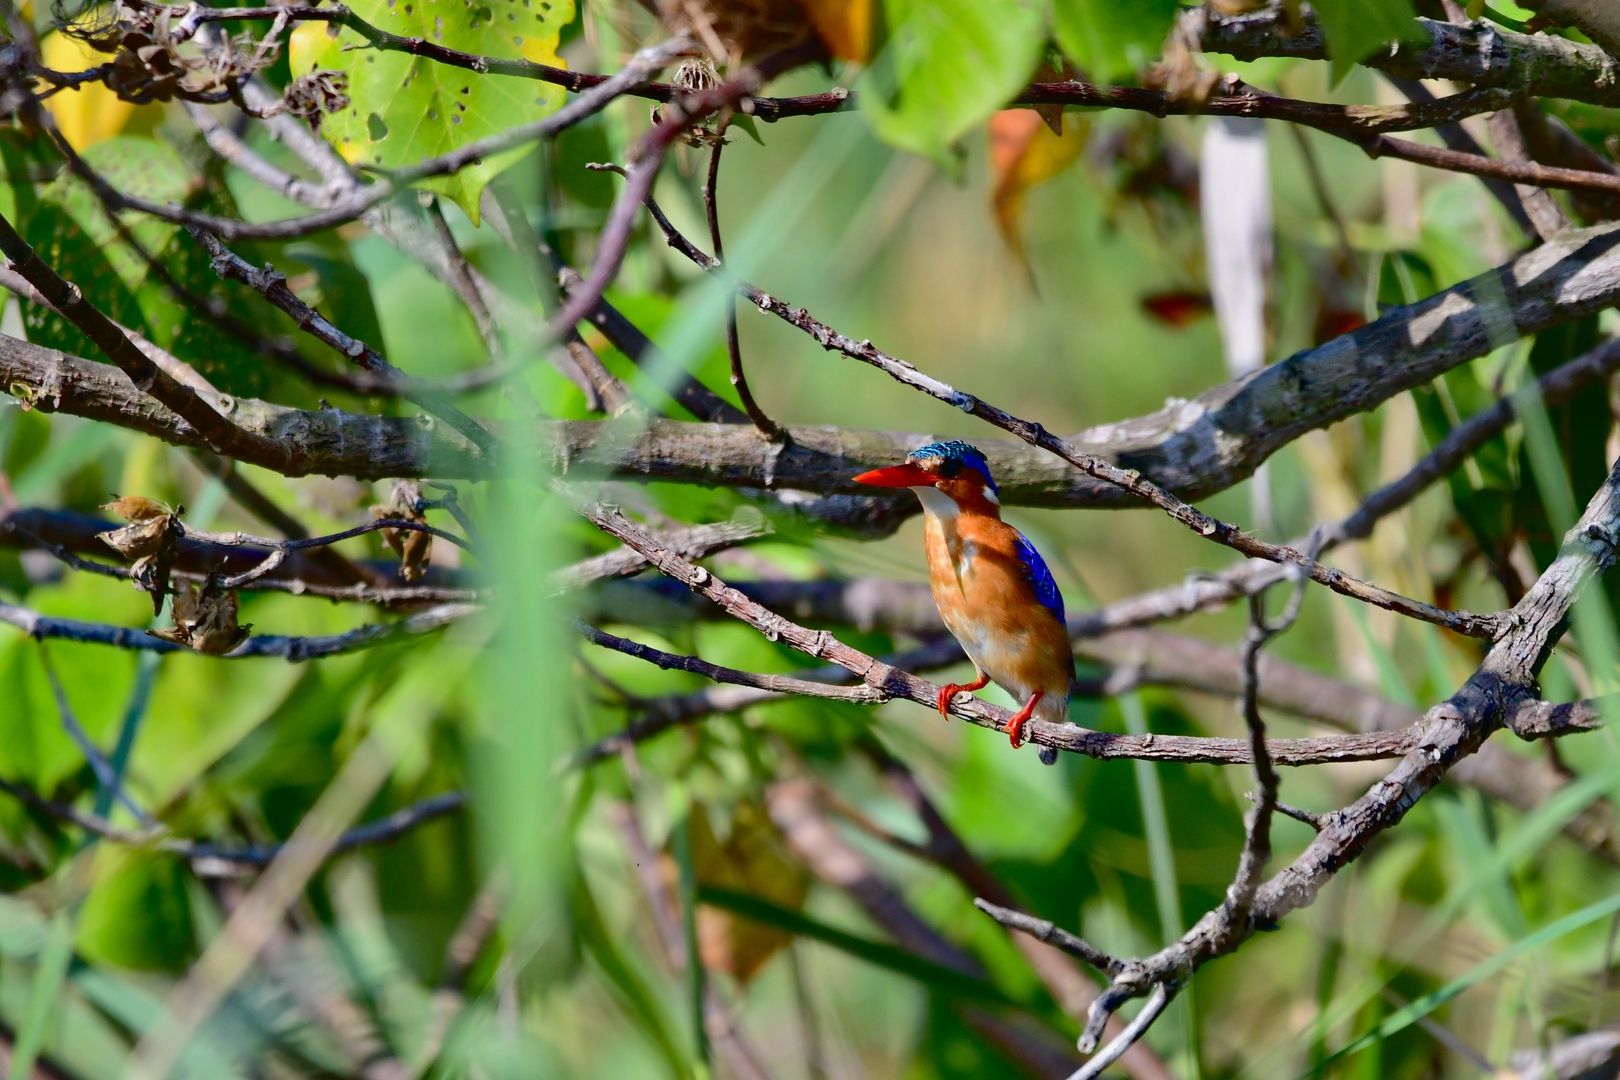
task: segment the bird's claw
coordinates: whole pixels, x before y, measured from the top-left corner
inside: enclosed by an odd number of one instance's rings
[[[952,700],[957,693],[966,691],[970,693],[982,688],[988,684],[990,677],[981,674],[972,684],[960,684],[950,683],[941,688],[938,695],[937,706],[941,716],[948,721],[949,717],[949,707]]]
[[[1022,730],[1024,725],[1030,718],[1036,706],[1045,695],[1043,691],[1036,691],[1031,698],[1010,720],[1006,729],[1013,749],[1018,749],[1023,745]]]

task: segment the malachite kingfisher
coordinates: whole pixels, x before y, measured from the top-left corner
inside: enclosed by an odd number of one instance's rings
[[[979,690],[992,680],[1022,705],[1006,729],[1014,748],[1021,746],[1023,725],[1032,717],[1055,724],[1066,721],[1075,672],[1062,595],[1041,555],[1017,529],[1001,520],[999,493],[982,452],[962,441],[929,444],[909,454],[903,464],[867,472],[853,478],[861,484],[910,489],[918,495],[924,511],[926,550],[932,593],[944,622],[975,666],[977,679],[969,684],[946,684],[936,702],[943,717],[956,692]],[[1056,750],[1042,746],[1040,759],[1049,765],[1056,760]]]

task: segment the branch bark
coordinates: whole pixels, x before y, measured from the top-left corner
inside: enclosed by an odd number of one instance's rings
[[[1300,435],[1366,409],[1508,341],[1599,309],[1620,297],[1620,226],[1609,225],[1569,233],[1499,268],[1407,308],[1398,308],[1357,331],[1152,414],[1095,428],[1063,440],[1070,448],[1139,472],[1180,499],[1199,499],[1245,479],[1265,458]],[[871,495],[850,479],[858,472],[891,464],[938,434],[811,427],[789,427],[789,445],[765,444],[750,427],[658,420],[639,430],[596,420],[542,424],[535,451],[560,471],[607,471],[616,476],[715,485]],[[454,434],[394,418],[305,413],[245,400],[234,403],[236,424],[290,444],[291,461],[279,461],[277,451],[245,450],[239,458],[292,475],[320,472],[336,475],[464,478],[487,475],[488,459]],[[204,441],[178,416],[141,398],[105,368],[10,339],[0,339],[0,384],[62,410],[122,424],[181,445],[201,446]],[[1085,476],[1033,446],[1000,440],[981,441],[1008,504],[1055,506],[1118,506],[1128,498],[1117,486]],[[905,493],[905,513],[916,512],[915,501]]]

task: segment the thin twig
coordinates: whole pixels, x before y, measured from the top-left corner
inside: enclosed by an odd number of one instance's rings
[[[875,348],[869,340],[856,342],[812,317],[804,308],[794,308],[745,281],[730,276],[719,263],[687,240],[651,200],[644,198],[649,210],[670,244],[702,268],[727,281],[741,295],[809,335],[821,345],[878,368],[905,385],[954,406],[1055,455],[1085,473],[1153,505],[1190,530],[1253,559],[1302,567],[1313,580],[1343,595],[1472,637],[1491,640],[1504,628],[1497,616],[1445,610],[1401,595],[1360,580],[1306,556],[1293,547],[1271,543],[1206,514],[1134,470],[1122,468],[1098,456],[1081,452],[1037,423],[1023,420],[973,395],[958,390]]]
[[[55,700],[62,726],[79,749],[95,775],[99,784],[130,812],[134,818],[144,826],[151,826],[152,817],[128,795],[115,768],[101,753],[77,719],[45,644],[41,639],[38,643],[38,652]]]
[[[730,367],[730,380],[750,419],[766,438],[775,441],[785,437],[785,432],[758,405],[747,382],[742,363],[736,313],[736,293],[728,291],[725,301],[726,337]],[[717,201],[720,159],[725,142],[726,119],[725,115],[716,126],[706,180],[702,192],[713,252],[716,260],[723,262],[724,256]]]
[[[99,816],[80,811],[68,805],[45,798],[26,785],[0,778],[0,789],[49,816],[74,825],[97,837],[132,846],[156,849],[208,864],[264,866],[282,849],[282,844],[235,846],[175,837],[166,828],[146,817],[147,827],[137,831],[121,828]],[[467,803],[465,792],[453,791],[429,797],[380,819],[346,831],[333,845],[328,857],[359,847],[388,843],[421,825],[462,809]]]
[[[576,632],[593,644],[637,658],[667,670],[679,670],[701,675],[716,682],[866,705],[880,704],[890,699],[882,689],[864,685],[849,687],[798,679],[788,676],[745,672],[707,662],[698,657],[673,654],[604,632],[577,620],[573,624]]]
[[[982,898],[975,898],[973,905],[1003,925],[1027,934],[1081,960],[1107,976],[1121,967],[1121,962],[1112,956],[1096,948],[1077,936],[1058,927],[1054,924],[990,902]]]
[[[1453,428],[1426,456],[1404,474],[1370,494],[1354,512],[1339,521],[1320,525],[1312,533],[1293,542],[1293,547],[1308,547],[1314,536],[1324,552],[1344,543],[1368,538],[1379,521],[1411,502],[1431,485],[1457,469],[1463,461],[1514,421],[1521,398],[1516,394],[1502,399]],[[1283,568],[1242,562],[1224,571],[1190,576],[1183,584],[1142,594],[1075,617],[1069,624],[1072,636],[1089,637],[1124,628],[1144,625],[1221,607],[1285,576]],[[1620,371],[1620,341],[1609,341],[1543,375],[1533,387],[1547,405],[1561,404],[1582,387]]]
[[[653,567],[720,605],[728,614],[749,624],[770,639],[853,672],[864,684],[897,699],[902,697],[936,710],[940,691],[936,685],[841,643],[830,631],[808,629],[768,609],[716,578],[712,573],[660,547],[654,539],[615,508],[576,502],[576,509],[599,528],[643,554]],[[1142,737],[1099,732],[1070,723],[1029,722],[1027,741],[1100,758],[1124,757],[1234,764],[1251,762],[1252,748],[1246,740],[1147,735]],[[1412,732],[1385,733],[1268,742],[1269,755],[1279,764],[1296,765],[1397,756],[1410,750]],[[951,712],[976,724],[1004,732],[1012,711],[960,694],[950,705]]]
[[[501,152],[550,137],[588,118],[650,74],[685,54],[691,48],[687,39],[675,39],[638,52],[620,73],[587,90],[554,114],[463,145],[451,152],[397,169],[382,180],[336,197],[328,208],[303,216],[256,224],[213,214],[160,204],[118,191],[87,166],[70,158],[70,167],[120,209],[134,210],[184,225],[200,227],[228,241],[240,239],[292,239],[342,225],[422,179],[450,174]],[[723,94],[715,91],[694,95],[693,106],[702,113],[721,106],[732,91],[728,86]]]
[[[369,374],[395,389],[400,395],[443,419],[488,453],[495,449],[495,439],[483,426],[445,399],[441,393],[413,386],[400,371],[364,342],[349,336],[296,296],[287,285],[285,276],[271,268],[257,269],[232,252],[219,238],[200,228],[186,226],[192,237],[209,253],[212,269],[222,278],[239,281],[250,286],[291,317],[299,328],[327,345]]]
[[[251,636],[221,659],[245,659],[259,657],[278,657],[294,663],[371,648],[439,630],[481,610],[480,606],[466,603],[442,603],[391,623],[373,623],[336,635],[303,637],[264,634]],[[164,653],[188,651],[184,647],[149,635],[144,630],[45,615],[21,606],[0,602],[0,621],[15,627],[36,638],[49,638]]]

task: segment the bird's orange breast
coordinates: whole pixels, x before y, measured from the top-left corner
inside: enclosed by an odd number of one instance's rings
[[[1054,612],[1040,603],[1017,551],[1018,531],[994,517],[963,512],[950,516],[928,513],[924,531],[932,592],[945,624],[980,670],[1021,702],[1040,689],[1052,703],[1041,711],[1062,709],[1056,719],[1065,714],[1074,665],[1067,630]]]

